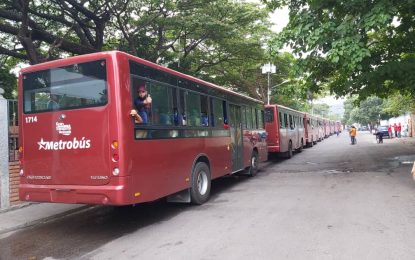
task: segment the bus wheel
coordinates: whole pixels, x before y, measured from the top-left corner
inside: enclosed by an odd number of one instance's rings
[[[259,168],[258,153],[259,152],[253,151],[251,156],[250,165],[248,172],[248,176],[252,177],[256,175],[258,171]]]
[[[296,150],[299,152],[302,152],[304,146],[303,139],[301,139],[300,147]]]
[[[204,203],[209,199],[211,184],[211,176],[209,168],[206,163],[202,162],[198,162],[195,166],[193,172],[192,171],[191,186],[191,193],[190,191],[191,198],[191,202],[194,204],[200,205]]]
[[[310,143],[309,142],[309,147],[313,147],[314,143],[313,137]]]
[[[293,150],[292,143],[290,140],[289,142],[287,154],[287,158],[292,158],[293,156]]]

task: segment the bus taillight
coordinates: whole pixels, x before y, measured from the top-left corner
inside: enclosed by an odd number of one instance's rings
[[[114,149],[118,149],[118,141],[115,140],[111,143],[111,147]]]
[[[113,154],[112,160],[114,161],[112,162],[118,162],[119,160],[119,155],[117,154]]]

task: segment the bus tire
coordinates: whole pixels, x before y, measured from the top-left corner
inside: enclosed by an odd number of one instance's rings
[[[304,142],[302,138],[301,140],[300,146],[297,150],[297,152],[302,152],[304,146]]]
[[[191,182],[190,193],[191,197],[191,201],[193,204],[200,205],[204,203],[209,199],[211,186],[211,175],[210,170],[207,164],[203,162],[198,162],[195,166],[192,173]]]
[[[287,158],[289,159],[293,157],[293,150],[292,143],[293,142],[289,141],[287,154]]]
[[[248,176],[252,177],[256,175],[258,171],[259,167],[258,153],[257,151],[253,151],[251,156],[249,169],[248,170]]]
[[[313,147],[314,146],[314,142],[313,137],[310,143],[309,142],[309,147]]]

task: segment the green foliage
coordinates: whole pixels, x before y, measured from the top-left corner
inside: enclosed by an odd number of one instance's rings
[[[330,106],[326,104],[322,103],[320,104],[314,104],[313,107],[314,114],[317,115],[322,116],[320,117],[328,118],[330,110]]]
[[[414,105],[415,103],[413,99],[410,95],[403,95],[399,93],[395,93],[386,99],[384,103],[384,107],[383,111],[387,114],[392,117],[397,117],[411,111],[414,111]]]
[[[361,100],[374,94],[380,97],[386,97],[397,91],[405,95],[415,96],[415,76],[413,72],[415,68],[415,56],[413,47],[415,43],[415,21],[412,16],[415,8],[415,1],[380,0],[374,1],[346,0],[335,1],[313,0],[265,0],[269,7],[274,8],[288,5],[290,12],[290,22],[282,33],[273,39],[274,50],[285,44],[292,48],[295,54],[302,58],[300,65],[307,83],[308,88],[316,92],[326,88],[340,97],[349,94],[359,94]]]
[[[3,94],[4,98],[9,99],[16,99],[17,97],[17,77],[9,71],[15,66],[17,61],[14,59],[5,59],[1,61],[0,62],[0,87],[4,89],[5,93]]]
[[[410,95],[402,95],[399,93],[395,93],[389,97],[384,99],[374,96],[370,96],[365,100],[361,101],[355,96],[347,100],[344,104],[345,111],[344,115],[344,119],[347,124],[359,123],[364,124],[369,124],[373,125],[379,122],[379,120],[383,120],[402,115],[412,110],[414,102]]]

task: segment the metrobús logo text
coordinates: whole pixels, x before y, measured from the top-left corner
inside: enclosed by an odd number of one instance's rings
[[[74,136],[73,140],[65,141],[61,140],[57,141],[45,141],[42,137],[39,143],[38,141],[39,149],[40,150],[68,150],[85,149],[89,149],[91,146],[91,140],[84,137],[83,137],[79,140],[75,137]]]

